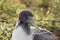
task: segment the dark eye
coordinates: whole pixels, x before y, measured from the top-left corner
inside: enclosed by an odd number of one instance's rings
[[[28,16],[30,17],[25,17],[27,20],[31,20],[32,18],[32,16]]]
[[[31,19],[29,17],[25,17],[27,19]]]

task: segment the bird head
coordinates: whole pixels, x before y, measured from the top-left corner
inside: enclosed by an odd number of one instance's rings
[[[21,22],[19,23],[27,23],[29,25],[34,26],[35,24],[35,23],[32,12],[31,12],[28,10],[24,10],[20,12],[18,20]]]

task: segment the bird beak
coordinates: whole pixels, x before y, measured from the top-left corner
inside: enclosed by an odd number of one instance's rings
[[[33,17],[31,19],[30,17],[29,24],[29,25],[34,26],[36,25]]]
[[[30,22],[32,26],[35,26],[35,22],[36,21],[32,20]]]
[[[38,30],[39,28],[34,20],[34,18],[33,17],[29,17],[28,23],[29,25],[37,28]]]

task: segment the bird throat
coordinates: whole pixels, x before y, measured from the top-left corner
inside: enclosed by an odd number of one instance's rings
[[[17,25],[21,26],[25,33],[29,35],[31,33],[30,28],[28,24],[29,23],[25,23],[21,22]]]

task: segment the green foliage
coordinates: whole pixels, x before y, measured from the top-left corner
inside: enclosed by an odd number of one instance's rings
[[[34,16],[34,18],[37,24],[39,27],[46,28],[52,32],[56,35],[57,35],[57,36],[60,35],[60,0],[0,0],[0,40],[10,40],[11,39],[11,35],[15,25],[18,15],[21,9],[22,10],[22,9],[30,9],[31,10]],[[6,30],[4,31],[4,30]],[[6,31],[6,32],[5,32]],[[60,36],[59,36],[60,37]]]

